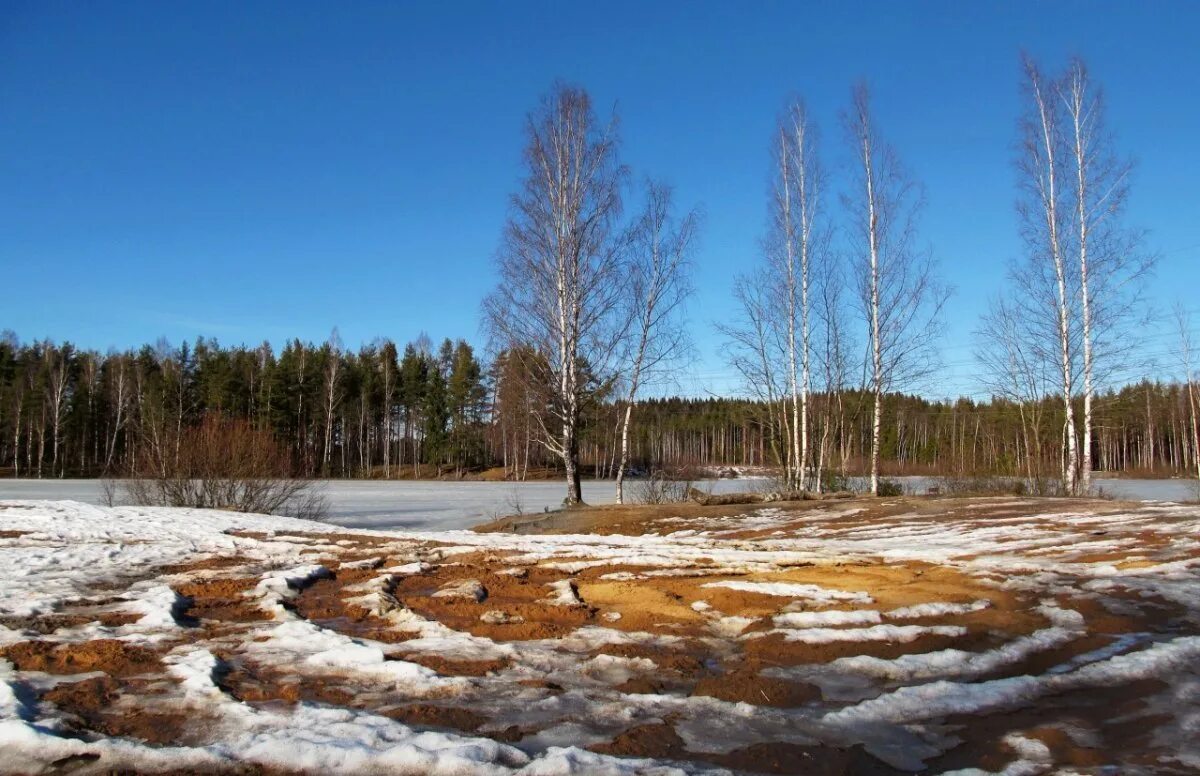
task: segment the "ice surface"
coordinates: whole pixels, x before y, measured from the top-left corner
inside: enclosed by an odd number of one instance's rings
[[[327,480],[314,483],[323,493],[329,505],[329,522],[351,528],[402,530],[438,530],[467,528],[513,512],[512,504],[515,496],[526,513],[561,507],[566,492],[563,481],[500,482]],[[0,500],[71,500],[98,506],[107,503],[100,480],[20,479],[0,479]],[[748,478],[708,480],[698,483],[699,487],[721,493],[760,488],[764,480]],[[584,500],[590,504],[614,503],[615,491],[612,481],[586,481],[582,483]]]

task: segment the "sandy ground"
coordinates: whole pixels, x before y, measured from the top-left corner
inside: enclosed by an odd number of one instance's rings
[[[298,715],[298,709],[330,708],[383,718],[411,730],[459,735],[506,747],[489,760],[449,772],[612,773],[940,773],[969,768],[1006,773],[1196,772],[1200,767],[1200,583],[1200,513],[1193,507],[1079,500],[898,498],[747,507],[605,507],[505,519],[468,533],[391,536],[342,530],[231,530],[232,550],[197,552],[170,564],[128,569],[124,578],[100,578],[52,610],[5,615],[2,655],[26,704],[53,719],[57,736],[209,751],[228,739],[229,707]],[[249,750],[224,754],[197,770],[219,772],[370,772],[375,761],[324,761]],[[128,765],[111,747],[99,754],[20,762],[24,772],[105,772]],[[0,545],[20,549],[41,541],[14,517],[20,508],[0,503]],[[157,585],[174,592],[168,618],[149,619],[137,591]],[[187,665],[205,655],[206,698],[189,692]],[[433,766],[392,764],[379,772],[426,772]],[[594,760],[549,758],[563,751],[590,753]]]

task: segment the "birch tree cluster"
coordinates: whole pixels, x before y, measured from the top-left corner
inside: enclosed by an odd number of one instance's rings
[[[885,406],[890,392],[926,389],[940,369],[937,345],[949,289],[939,281],[931,251],[917,233],[923,193],[878,125],[866,85],[855,86],[842,117],[843,143],[830,152],[817,142],[818,130],[802,100],[794,100],[782,112],[771,140],[772,181],[761,261],[734,284],[740,317],[723,325],[728,361],[742,377],[745,389],[760,401],[772,449],[789,487],[819,489],[852,458],[847,417],[870,414],[870,450],[861,467],[877,494],[886,450]],[[1099,393],[1136,373],[1139,333],[1150,319],[1142,291],[1155,257],[1142,249],[1143,234],[1124,223],[1133,166],[1120,154],[1106,125],[1103,95],[1081,60],[1072,59],[1060,74],[1050,76],[1026,57],[1022,77],[1023,114],[1019,122],[1017,211],[1025,255],[1011,263],[1008,287],[993,300],[977,331],[980,383],[997,398],[1018,408],[1021,475],[1038,482],[1053,480],[1063,493],[1090,493],[1098,459],[1113,463],[1112,435],[1100,425]],[[822,160],[836,158],[841,179],[830,186]],[[868,407],[846,405],[850,395],[869,395]],[[1061,409],[1048,415],[1045,399],[1057,395]],[[1053,467],[1044,467],[1047,444],[1056,450]],[[839,207],[830,207],[830,189],[837,189]]]
[[[1008,287],[994,299],[981,325],[979,355],[986,383],[994,392],[1028,406],[1028,444],[1038,446],[1042,432],[1035,403],[1047,395],[1056,395],[1062,404],[1062,425],[1050,432],[1058,439],[1062,450],[1054,470],[1066,494],[1090,493],[1098,449],[1097,392],[1137,366],[1139,333],[1147,321],[1142,292],[1155,257],[1142,248],[1143,234],[1125,223],[1133,164],[1118,153],[1114,138],[1106,126],[1103,92],[1080,59],[1072,59],[1061,74],[1049,74],[1028,56],[1022,62],[1023,114],[1020,119],[1017,157],[1018,193],[1017,208],[1025,251],[1010,267]],[[1025,473],[1032,478],[1044,475],[1032,468],[1035,456],[1026,456],[1031,466]]]
[[[768,202],[768,224],[759,265],[736,280],[734,291],[740,307],[738,319],[719,326],[726,338],[725,353],[749,392],[759,399],[787,488],[823,491],[833,472],[844,477],[851,455],[849,416],[865,408],[847,406],[848,389],[858,387],[870,392],[871,440],[867,468],[872,493],[879,493],[884,436],[884,399],[888,393],[918,386],[937,366],[935,346],[940,327],[940,313],[950,291],[938,280],[931,253],[919,243],[916,227],[923,194],[877,127],[866,85],[853,88],[849,106],[842,116],[843,142],[840,151],[845,177],[835,185],[826,175],[818,129],[802,99],[790,102],[779,118],[771,143],[772,181]]]

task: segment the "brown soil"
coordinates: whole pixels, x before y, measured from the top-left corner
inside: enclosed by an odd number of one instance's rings
[[[589,533],[604,535],[619,534],[638,535],[660,529],[655,524],[660,520],[678,518],[728,517],[746,514],[764,505],[699,505],[692,501],[673,504],[653,505],[606,505],[574,507],[553,512],[503,517],[471,529],[483,533],[501,532],[546,534]],[[792,505],[803,504],[805,509],[831,509],[835,502],[796,502]],[[788,501],[767,506],[789,506]]]
[[[439,706],[430,704],[414,704],[385,711],[384,715],[410,725],[425,727],[450,728],[462,731],[474,732],[487,722],[487,718],[466,709]]]
[[[79,714],[95,715],[112,705],[117,698],[119,685],[110,676],[105,676],[61,684],[43,694],[40,699],[53,703],[61,708]]]
[[[721,755],[711,756],[707,759],[715,764],[745,772],[772,774],[811,774],[815,776],[898,776],[904,772],[890,767],[865,752],[862,747],[840,748],[828,746],[804,746],[786,743],[760,743]]]
[[[620,756],[682,759],[690,754],[686,749],[683,741],[672,726],[664,723],[653,723],[630,728],[617,735],[610,743],[591,745],[588,749],[599,753]]]
[[[346,588],[372,579],[378,574],[373,569],[340,569],[332,578],[320,579],[308,586],[290,604],[298,615],[330,629],[346,635],[389,643],[397,643],[412,638],[410,634],[395,628],[386,620],[373,614],[361,606],[347,602],[345,598],[361,596],[361,592],[347,593]]]
[[[597,622],[596,611],[592,606],[553,606],[543,602],[554,593],[548,583],[569,578],[565,572],[532,566],[525,578],[496,573],[504,568],[503,560],[492,558],[486,565],[484,556],[464,556],[455,560],[458,565],[440,566],[425,574],[411,575],[400,580],[393,593],[404,605],[421,615],[474,635],[505,641],[553,638],[566,635],[583,625]],[[488,595],[483,601],[462,598],[434,597],[434,593],[451,583],[476,579],[486,588]],[[497,609],[519,621],[497,624],[481,621],[481,615]]]
[[[221,654],[223,669],[218,680],[219,686],[237,700],[250,703],[266,703],[274,701],[281,701],[292,704],[304,701],[339,706],[353,705],[355,695],[352,689],[341,686],[335,678],[312,677],[292,673],[283,668],[275,668],[227,654]]]
[[[726,701],[778,707],[797,707],[821,698],[821,691],[812,685],[765,677],[759,673],[757,666],[730,671],[721,675],[702,678],[693,688],[692,695],[710,696]]]
[[[190,603],[184,614],[202,621],[213,621],[229,623],[242,623],[263,621],[272,619],[272,615],[244,595],[258,583],[258,578],[222,578],[186,582],[173,587],[176,593],[189,599]]]
[[[165,712],[143,708],[135,710],[120,708],[116,705],[122,695],[145,694],[149,689],[136,684],[122,684],[108,676],[61,684],[41,695],[41,700],[54,704],[77,729],[94,731],[109,736],[134,738],[153,744],[176,745],[199,741],[198,737],[203,726],[196,724],[206,717],[193,711]]]
[[[161,566],[159,570],[165,574],[189,574],[195,572],[219,570],[223,570],[235,567],[241,567],[247,565],[247,559],[237,556],[209,556],[196,560],[190,561],[186,563]]]
[[[597,650],[594,654],[604,654],[628,658],[645,658],[653,661],[660,671],[671,672],[683,677],[693,677],[705,670],[704,659],[709,651],[705,645],[698,642],[689,641],[684,643],[679,649],[672,649],[654,645],[632,644],[608,644]]]
[[[102,671],[112,676],[120,677],[161,671],[162,666],[157,654],[146,648],[111,639],[101,639],[75,644],[57,644],[45,641],[32,641],[22,642],[0,649],[0,655],[11,661],[19,671],[40,671],[56,674],[71,674]]]
[[[752,538],[780,531],[803,530],[804,521],[819,513],[829,514],[827,525],[872,525],[884,518],[900,515],[941,522],[955,520],[1042,514],[1050,503],[1055,511],[1069,512],[1115,513],[1138,506],[1132,503],[1082,498],[1046,498],[1003,496],[940,497],[908,496],[873,498],[865,496],[849,500],[783,502],[761,505],[718,505],[704,506],[691,502],[657,505],[613,505],[581,506],[548,513],[504,517],[475,528],[477,532],[500,532],[546,534],[584,533],[637,535],[678,530],[682,525],[663,524],[662,520],[675,519],[731,518],[751,513],[763,508],[792,509],[804,512],[794,524],[722,534],[730,538]],[[1001,505],[990,511],[978,507],[990,503]],[[841,515],[850,508],[861,510],[853,514]]]
[[[397,652],[396,657],[403,660],[419,664],[432,669],[444,676],[469,676],[474,677],[483,676],[505,669],[510,663],[506,660],[460,660],[427,653],[409,653]]]

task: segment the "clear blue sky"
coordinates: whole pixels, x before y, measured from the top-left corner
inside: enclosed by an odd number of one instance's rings
[[[1195,308],[1200,279],[1200,103],[1194,95],[1200,80],[1200,3],[1056,3],[642,3],[54,3],[7,0],[0,9],[0,328],[101,348],[208,335],[227,343],[325,338],[336,325],[349,346],[383,335],[403,342],[421,332],[480,341],[477,305],[494,281],[491,266],[510,194],[519,179],[523,116],[556,78],[578,83],[621,114],[624,158],[636,171],[673,181],[682,202],[702,203],[708,214],[698,265],[699,294],[691,312],[701,358],[685,391],[726,390],[732,385],[710,323],[731,313],[730,279],[753,264],[764,221],[770,127],[789,93],[802,94],[821,125],[827,162],[836,175],[846,161],[837,119],[855,79],[866,78],[874,90],[878,123],[928,192],[922,232],[955,287],[937,395],[970,390],[970,331],[1017,252],[1012,156],[1018,101],[1019,52],[1024,48],[1053,68],[1078,52],[1105,87],[1120,146],[1139,161],[1131,214],[1163,257],[1153,289],[1165,308],[1179,297]],[[1149,348],[1166,351],[1162,336]]]

